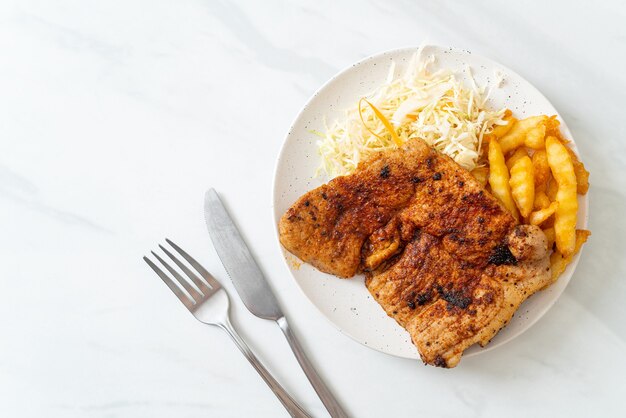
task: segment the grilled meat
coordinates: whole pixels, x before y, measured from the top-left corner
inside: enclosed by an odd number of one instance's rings
[[[370,270],[404,246],[382,241],[390,237],[371,235],[392,221],[397,223],[404,242],[408,241],[416,227],[442,238],[447,249],[465,261],[483,263],[515,223],[513,217],[467,172],[447,157],[438,153],[419,139],[408,142],[403,148],[377,153],[369,160],[360,164],[353,174],[333,179],[328,183],[303,195],[283,216],[279,224],[280,240],[284,247],[304,261],[325,272],[346,278],[351,277],[361,270]],[[380,257],[379,251],[383,251],[387,254]],[[363,256],[367,261],[363,265]]]
[[[280,240],[284,247],[304,261],[309,263],[324,272],[346,278],[354,276],[359,269],[361,262],[361,249],[366,239],[375,231],[387,224],[393,216],[409,205],[417,186],[418,167],[432,152],[426,144],[420,141],[413,141],[403,149],[377,153],[365,163],[359,165],[358,169],[351,175],[336,178],[304,195],[284,214],[279,224]]]
[[[322,271],[346,278],[365,271],[367,288],[389,315],[408,330],[424,361],[429,364],[451,367],[457,364],[463,351],[474,343],[486,344],[509,319],[522,301],[549,282],[544,267],[549,266],[544,234],[537,228],[517,227],[514,217],[465,170],[418,139],[413,139],[399,149],[381,152],[361,164],[353,174],[335,179],[301,197],[282,217],[279,224],[280,241],[286,249]]]
[[[505,239],[504,248],[497,251],[507,251],[509,260],[499,265],[488,263],[485,267],[469,266],[446,250],[444,241],[423,231],[406,246],[403,252],[389,268],[366,274],[366,285],[371,294],[389,315],[408,331],[424,362],[441,367],[453,367],[457,365],[464,350],[477,342],[482,346],[488,343],[499,330],[507,324],[524,299],[551,283],[546,237],[537,226],[521,225],[514,228]],[[514,252],[520,258],[510,257]]]

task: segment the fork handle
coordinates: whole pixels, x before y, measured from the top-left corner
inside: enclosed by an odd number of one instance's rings
[[[289,394],[285,390],[262,364],[233,327],[228,317],[226,317],[223,322],[218,325],[227,332],[240,350],[256,370],[271,389],[292,417],[297,418],[311,418]]]
[[[286,318],[283,316],[276,320],[284,334],[295,356],[308,379],[332,418],[348,418],[347,414],[342,408],[318,374],[308,359],[287,322]]]

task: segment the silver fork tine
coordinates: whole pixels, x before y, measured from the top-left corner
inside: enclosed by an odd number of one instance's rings
[[[210,284],[214,291],[222,287],[220,283],[203,267],[193,258],[178,246],[170,240],[166,238],[166,242],[172,246],[199,274]]]
[[[186,274],[193,282],[206,297],[213,291],[204,282],[185,265],[178,259],[168,250],[166,248],[159,244],[159,246],[164,253]]]
[[[188,281],[184,278],[164,260],[157,254],[153,250],[152,253],[159,261],[176,279],[184,288],[189,294],[195,303],[197,303],[201,301],[203,297],[197,290],[190,285]]]
[[[152,269],[165,283],[170,289],[187,308],[191,310],[193,307],[194,303],[167,275],[149,259],[144,256],[143,259]]]

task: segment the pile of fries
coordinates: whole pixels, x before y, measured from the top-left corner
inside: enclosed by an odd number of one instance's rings
[[[486,164],[473,170],[472,174],[492,192],[520,223],[540,226],[548,239],[548,248],[553,250],[550,258],[552,278],[555,282],[591,233],[586,230],[577,230],[578,194],[585,195],[589,189],[588,172],[577,156],[568,146],[569,141],[562,136],[556,116],[539,115],[518,121],[508,109],[505,115],[506,125],[498,125],[487,135],[482,151]]]

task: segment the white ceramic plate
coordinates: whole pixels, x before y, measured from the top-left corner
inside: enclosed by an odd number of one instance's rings
[[[405,48],[386,52],[364,59],[336,75],[318,90],[297,116],[286,138],[276,166],[274,186],[274,215],[276,224],[284,212],[304,193],[326,182],[328,178],[313,178],[320,161],[316,144],[317,137],[310,130],[324,131],[324,118],[329,122],[344,117],[343,111],[383,83],[392,60],[397,64],[397,70],[402,71],[418,48]],[[369,294],[363,283],[363,276],[345,280],[322,273],[307,264],[303,264],[283,249],[286,263],[297,283],[313,304],[341,331],[366,346],[391,355],[414,359],[419,356],[406,331],[387,315]],[[468,64],[478,84],[483,85],[494,79],[494,69],[504,73],[505,80],[500,89],[494,89],[488,105],[493,108],[508,107],[519,118],[539,114],[558,115],[557,111],[538,90],[516,73],[493,61],[467,51],[428,45],[423,53],[436,56],[435,67],[457,70],[460,77],[467,81],[467,72],[462,71]],[[497,347],[520,335],[538,320],[555,302],[570,280],[578,261],[578,255],[557,282],[549,288],[534,295],[525,302],[516,313],[514,319],[484,349],[476,345],[466,351],[465,356],[471,356]],[[587,227],[587,196],[579,198],[579,228]],[[573,138],[560,115],[561,130],[567,138]]]

